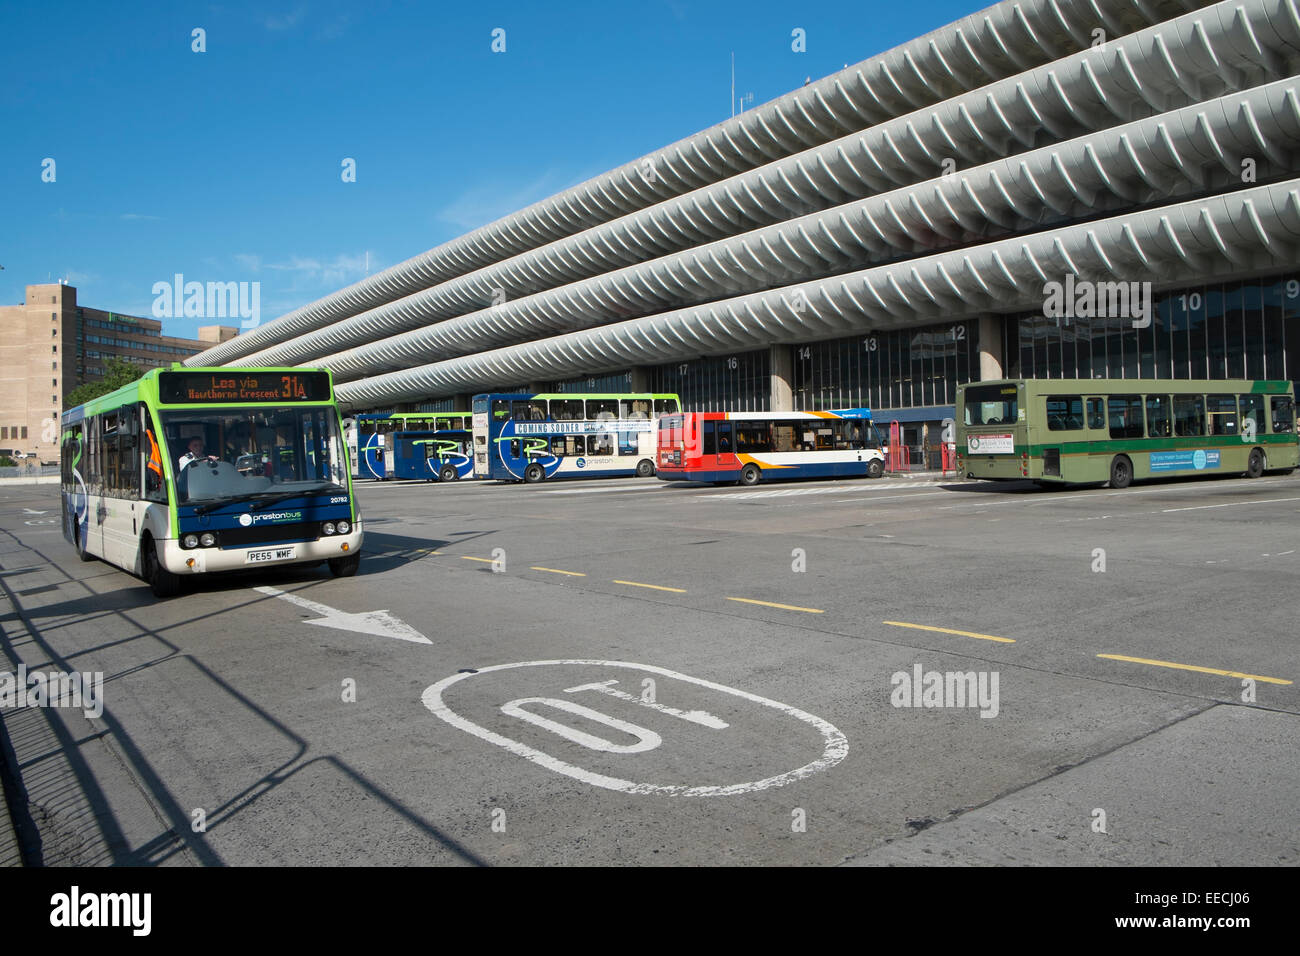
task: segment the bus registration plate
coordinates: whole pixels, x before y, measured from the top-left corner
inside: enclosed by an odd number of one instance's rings
[[[253,551],[247,553],[245,563],[256,563],[292,559],[296,555],[293,547]]]

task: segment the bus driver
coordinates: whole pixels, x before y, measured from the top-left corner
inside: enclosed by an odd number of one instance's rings
[[[206,457],[208,461],[217,462],[216,456],[210,455],[204,456],[203,452],[204,446],[203,439],[199,436],[194,436],[187,442],[188,452],[178,460],[178,474],[183,473],[187,466]]]

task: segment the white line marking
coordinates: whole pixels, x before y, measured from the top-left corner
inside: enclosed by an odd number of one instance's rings
[[[855,488],[851,486],[839,485],[831,487],[804,487],[743,492],[707,493],[693,495],[693,497],[705,497],[726,500],[744,500],[756,498],[765,498],[844,493],[854,490],[886,492],[908,488],[932,487],[935,482],[925,481],[923,482],[890,482],[877,488]]]
[[[713,729],[725,729],[730,725],[715,716],[703,711],[684,711],[653,702],[623,691],[613,689],[611,685],[616,684],[617,680],[612,679],[607,681],[587,684],[565,689],[564,693],[575,693],[587,690],[595,691],[628,701]]]
[[[1211,505],[1193,506],[1181,508],[1163,509],[1162,513],[1181,512],[1183,511],[1213,509],[1227,507],[1250,505],[1265,503],[1276,503],[1292,501],[1300,501],[1300,497],[1292,497],[1290,498],[1259,500],[1239,502],[1233,502]]]
[[[900,495],[877,496],[871,497],[843,499],[836,499],[835,503],[850,503],[866,501],[875,501],[899,499],[910,499],[935,496],[948,496],[952,492],[928,492],[927,493]]]
[[[833,725],[818,717],[780,702],[660,667],[629,662],[573,659],[517,662],[479,668],[477,674],[523,667],[558,665],[631,668],[672,678],[745,699],[776,710],[815,727],[823,736],[824,748],[820,758],[794,770],[760,780],[730,785],[711,785],[699,786],[646,784],[608,776],[583,769],[487,729],[452,711],[442,699],[443,692],[452,685],[474,675],[466,673],[455,674],[427,688],[422,695],[422,701],[431,712],[451,725],[548,769],[592,785],[626,793],[697,797],[726,796],[755,792],[792,783],[838,764],[847,756],[849,748],[847,737]]]
[[[349,613],[267,586],[254,587],[257,592],[282,599],[292,604],[321,615],[323,619],[303,621],[303,623],[390,637],[415,643],[432,644],[430,640],[385,610],[356,613]]]
[[[669,490],[665,484],[658,487],[635,486],[631,487],[589,487],[569,489],[555,489],[536,492],[537,494],[566,495],[619,492],[624,493],[638,492],[645,493],[656,493]]]

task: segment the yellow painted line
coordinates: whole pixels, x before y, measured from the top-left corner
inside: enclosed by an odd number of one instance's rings
[[[685,589],[676,588],[615,579],[613,583],[625,585],[658,590],[676,593],[687,593]]]
[[[885,625],[951,634],[1003,643],[1016,643],[1015,639],[939,627],[892,621],[883,621]]]
[[[536,566],[534,566],[529,569],[571,576],[586,576],[586,573],[575,572]]]
[[[726,597],[727,600],[770,607],[784,610],[797,611],[809,613],[824,613],[823,610],[764,601],[734,597]]]
[[[485,563],[494,563],[494,559],[469,556],[461,556],[463,560],[467,560]]]
[[[1146,659],[1121,655],[1099,654],[1098,658],[1144,664],[1229,677],[1254,680],[1279,685],[1290,685],[1294,682],[1290,680],[1248,674],[1239,672],[1151,659]]]

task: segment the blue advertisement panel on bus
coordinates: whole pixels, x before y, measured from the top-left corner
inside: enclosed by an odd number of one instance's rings
[[[470,428],[470,412],[415,412],[411,413],[379,412],[359,413],[349,420],[348,446],[356,450],[353,462],[353,477],[383,480],[395,476],[393,457],[393,433],[407,431],[435,431],[466,430]]]
[[[472,477],[473,463],[470,452],[472,436],[469,430],[446,430],[438,431],[419,430],[392,433],[389,437],[389,458],[392,468],[392,476],[396,478],[447,482]]]

